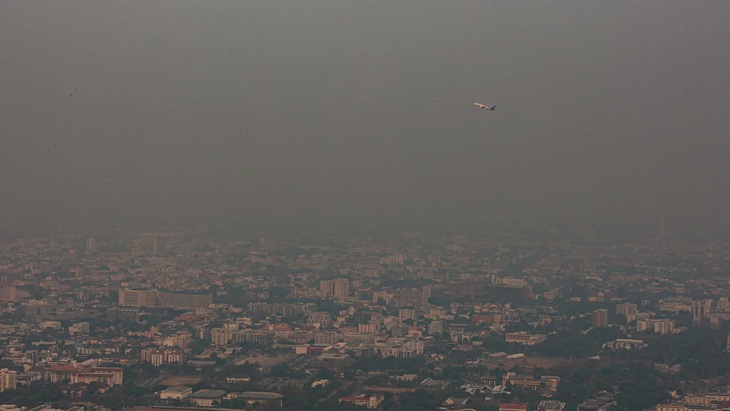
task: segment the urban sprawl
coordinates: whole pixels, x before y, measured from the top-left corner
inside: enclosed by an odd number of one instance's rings
[[[99,235],[20,240],[0,246],[0,411],[98,411],[123,409],[149,411],[246,409],[259,410],[389,410],[602,411],[621,410],[700,411],[730,410],[730,301],[730,242],[718,240],[663,240],[623,242],[524,240],[517,237],[479,238],[448,234],[434,239],[412,231],[383,242],[364,239],[262,239],[247,241],[216,239],[202,226],[193,233],[159,232],[130,236]]]

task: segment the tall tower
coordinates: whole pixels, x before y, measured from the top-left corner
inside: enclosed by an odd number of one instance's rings
[[[333,297],[339,299],[346,298],[349,294],[349,281],[346,279],[337,279],[333,280],[320,280],[320,292],[323,297]]]
[[[140,236],[139,243],[140,247],[144,249],[145,253],[149,255],[156,255],[158,247],[158,239],[156,233],[145,233]]]
[[[665,225],[666,221],[664,212],[660,211],[657,220],[657,230],[656,234],[658,242],[663,242],[665,238]]]
[[[88,254],[94,253],[95,251],[95,239],[91,237],[88,237],[86,241],[85,252]]]
[[[0,369],[0,392],[8,391],[12,391],[16,389],[17,385],[17,371],[11,370],[7,368],[2,368],[4,369]]]
[[[600,309],[595,311],[591,315],[591,319],[592,327],[597,328],[606,328],[608,325],[608,310],[604,309]]]
[[[693,319],[695,323],[701,323],[703,318],[705,318],[711,310],[712,300],[698,300],[692,302],[692,309]]]
[[[321,280],[320,283],[320,290],[321,296],[326,298],[332,296],[333,292],[334,285],[333,284],[333,280]]]
[[[12,281],[2,281],[0,284],[0,301],[11,302],[15,302],[17,298],[17,291],[16,287]]]
[[[422,306],[423,306],[427,305],[431,296],[432,288],[431,286],[424,286],[421,291],[421,302]]]
[[[333,281],[333,294],[335,298],[342,299],[346,298],[349,294],[349,281],[346,279],[338,279]]]

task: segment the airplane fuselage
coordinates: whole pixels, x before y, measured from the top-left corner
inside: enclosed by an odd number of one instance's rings
[[[492,106],[492,107],[479,103],[474,103],[475,106],[479,108],[481,108],[487,110],[494,111],[496,108],[496,106]]]

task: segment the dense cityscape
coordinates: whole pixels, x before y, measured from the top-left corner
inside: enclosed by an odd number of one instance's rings
[[[664,239],[662,234],[637,241],[597,241],[589,226],[572,239],[531,241],[515,236],[469,236],[450,233],[435,237],[407,231],[386,241],[351,238],[268,238],[263,234],[253,241],[216,238],[203,223],[192,231],[57,236],[4,243],[0,260],[1,342],[0,400],[2,411],[251,409],[320,410],[380,409],[385,410],[594,411],[622,410],[699,411],[730,409],[730,293],[728,241]]]
[[[0,0],[0,411],[730,411],[730,45],[730,1],[642,0],[585,1],[259,0]]]

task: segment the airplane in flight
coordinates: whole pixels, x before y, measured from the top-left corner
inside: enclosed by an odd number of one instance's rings
[[[493,111],[496,109],[496,105],[491,107],[488,107],[490,106],[479,103],[474,103],[474,104],[476,107],[488,110]]]

